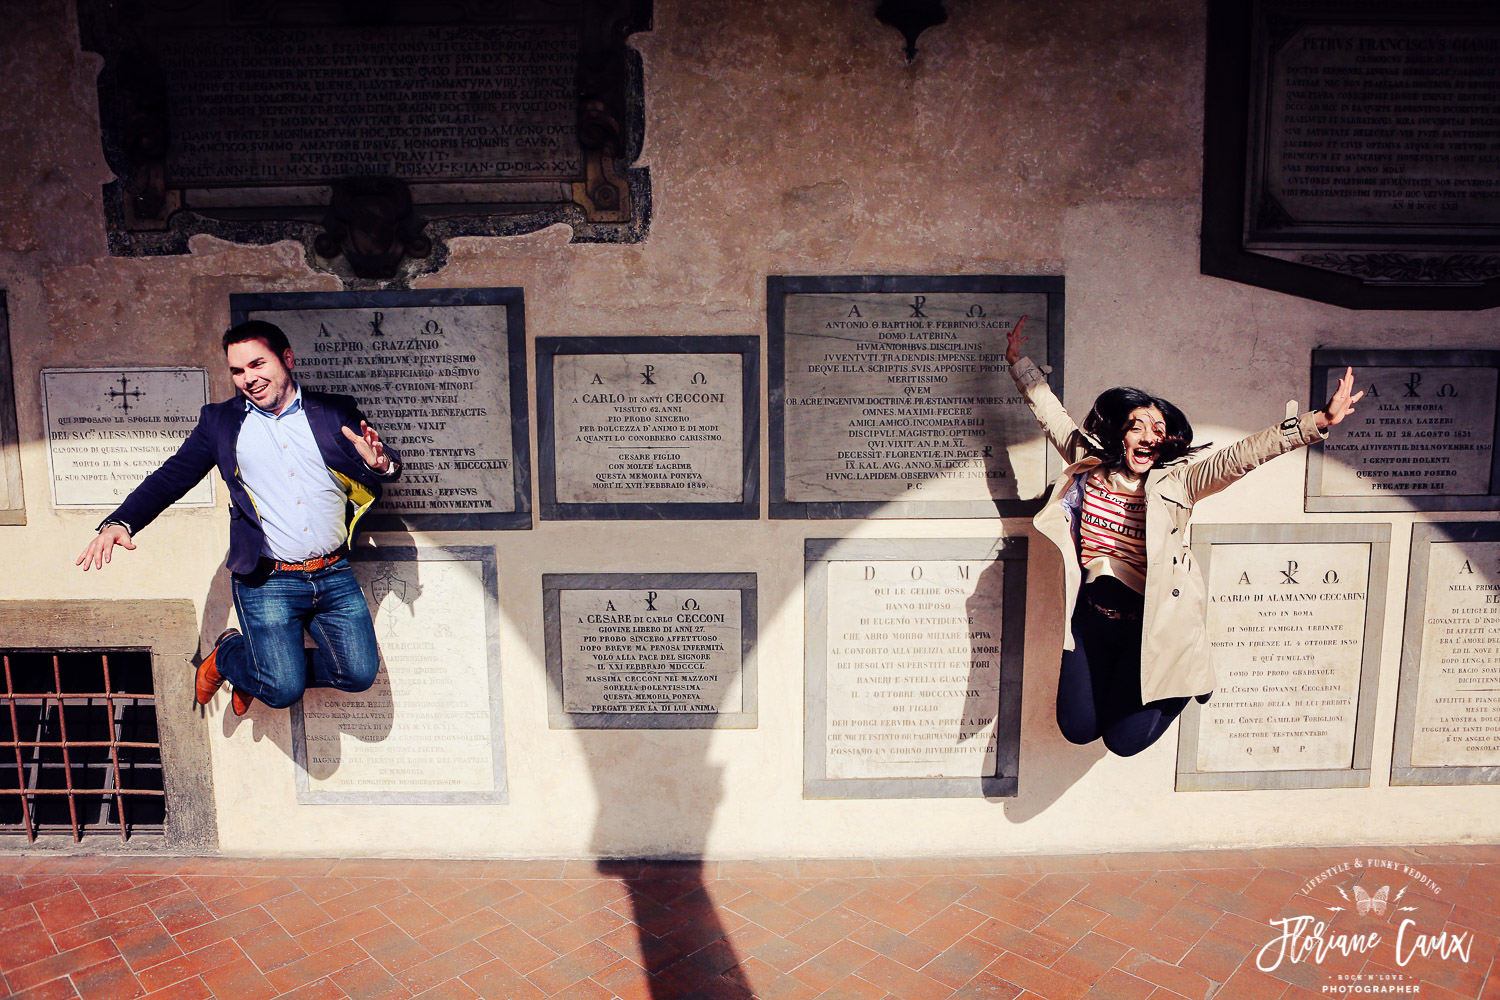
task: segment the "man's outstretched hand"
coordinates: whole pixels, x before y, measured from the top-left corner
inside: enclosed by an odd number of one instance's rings
[[[377,431],[362,420],[360,424],[360,432],[357,433],[347,426],[342,427],[343,434],[352,442],[364,463],[375,472],[382,475],[388,474],[391,466],[391,458],[386,453]]]
[[[107,524],[98,533],[76,560],[74,565],[81,565],[86,573],[91,568],[100,568],[111,561],[112,548],[117,544],[133,551],[136,547],[131,538],[130,532],[121,525],[115,524]]]

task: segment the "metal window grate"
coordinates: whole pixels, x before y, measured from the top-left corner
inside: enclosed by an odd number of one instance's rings
[[[76,843],[85,833],[117,828],[123,841],[133,833],[162,831],[165,815],[165,799],[150,652],[123,650],[0,650],[4,685],[0,693],[0,833],[25,833],[30,842],[42,834],[70,832]]]

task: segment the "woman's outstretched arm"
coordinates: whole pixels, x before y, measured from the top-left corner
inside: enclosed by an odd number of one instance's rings
[[[1076,461],[1088,453],[1088,444],[1082,432],[1050,388],[1043,373],[1034,363],[1020,353],[1020,345],[1028,339],[1020,333],[1028,316],[1023,316],[1007,334],[1006,360],[1010,367],[1010,373],[1048,439],[1069,463]]]
[[[1365,393],[1353,393],[1354,378],[1351,367],[1340,380],[1338,388],[1324,408],[1302,414],[1244,439],[1199,461],[1180,467],[1179,471],[1189,499],[1194,503],[1227,487],[1256,467],[1280,455],[1325,439],[1328,431],[1354,412],[1354,405]]]

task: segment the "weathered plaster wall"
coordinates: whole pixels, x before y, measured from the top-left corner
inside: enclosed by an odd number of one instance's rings
[[[1176,400],[1193,418],[1201,439],[1225,442],[1280,418],[1283,401],[1304,396],[1312,347],[1493,346],[1495,317],[1485,314],[1356,313],[1199,276],[1197,253],[1204,22],[1199,1],[949,3],[950,23],[924,34],[916,63],[903,64],[899,37],[858,4],[657,0],[655,31],[634,38],[646,66],[646,148],[656,206],[649,240],[637,246],[571,245],[563,227],[513,239],[460,239],[446,268],[423,286],[523,286],[529,335],[764,334],[766,274],[1066,274],[1068,403],[1080,411],[1105,386],[1138,382]],[[230,852],[516,855],[683,854],[735,857],[1116,850],[1261,844],[1491,840],[1500,834],[1500,791],[1493,787],[1387,788],[1410,514],[1338,516],[1393,523],[1392,568],[1377,718],[1373,788],[1322,791],[1174,793],[1175,732],[1141,757],[1123,761],[1064,743],[1051,719],[1061,628],[1057,557],[1036,544],[1029,574],[1020,796],[1014,800],[810,801],[802,800],[802,539],[1029,533],[1027,521],[538,523],[532,532],[419,536],[417,543],[488,544],[498,551],[510,804],[486,807],[297,806],[286,714],[258,709],[236,722],[222,696],[208,713],[221,845]],[[98,60],[80,53],[68,0],[7,0],[0,44],[0,283],[9,297],[28,524],[0,529],[0,600],[187,598],[198,606],[207,643],[227,621],[227,519],[220,509],[168,513],[102,574],[73,568],[99,514],[51,510],[42,439],[39,368],[117,364],[206,366],[216,399],[231,392],[217,346],[232,292],[336,289],[336,279],[308,269],[300,246],[238,247],[199,237],[190,256],[131,260],[106,256],[99,188],[105,181],[92,88]],[[619,733],[548,730],[542,651],[542,572],[753,571],[760,579],[760,728],[748,731]],[[1197,521],[1331,521],[1302,512],[1303,455],[1283,458],[1200,507]]]

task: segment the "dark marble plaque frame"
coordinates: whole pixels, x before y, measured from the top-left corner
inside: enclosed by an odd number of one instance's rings
[[[1253,111],[1257,83],[1270,66],[1266,38],[1269,0],[1217,0],[1209,4],[1204,125],[1204,166],[1200,263],[1201,273],[1355,309],[1475,310],[1500,306],[1500,235],[1453,232],[1442,240],[1414,238],[1385,230],[1358,236],[1311,231],[1285,238],[1302,240],[1324,257],[1342,257],[1345,274],[1271,257],[1248,249],[1253,217],[1261,214],[1253,196],[1254,164],[1264,156]],[[1392,0],[1327,0],[1299,6],[1295,19],[1316,22],[1336,21],[1415,22],[1494,20],[1495,5],[1465,0],[1439,5]],[[1409,256],[1421,263],[1432,257],[1428,272],[1404,282],[1369,283],[1357,276],[1363,255],[1370,253]],[[1432,264],[1464,256],[1476,258],[1471,265],[1489,267],[1491,277],[1474,284],[1437,284]]]
[[[548,683],[548,722],[551,729],[657,730],[662,729],[753,729],[758,727],[758,674],[756,660],[758,613],[757,576],[753,573],[589,573],[581,574],[542,574],[545,656]],[[564,710],[563,693],[560,593],[566,590],[639,590],[653,588],[666,589],[739,590],[740,596],[741,630],[740,664],[742,697],[741,711],[732,713],[571,713]]]
[[[1306,473],[1305,510],[1309,512],[1342,512],[1500,510],[1500,351],[1470,350],[1423,350],[1417,351],[1338,349],[1313,350],[1309,400],[1311,409],[1326,405],[1329,373],[1341,375],[1345,367],[1354,367],[1357,381],[1360,369],[1384,367],[1466,367],[1495,369],[1497,373],[1497,391],[1495,425],[1490,428],[1492,451],[1489,492],[1485,494],[1444,495],[1416,495],[1396,493],[1366,497],[1322,496],[1323,463],[1327,460],[1322,447],[1309,448]]]
[[[677,520],[758,519],[760,514],[759,477],[759,441],[760,342],[757,337],[701,335],[634,335],[630,336],[536,337],[536,368],[538,424],[539,503],[541,520]],[[666,354],[739,354],[742,360],[742,500],[738,502],[647,502],[572,503],[557,501],[553,358],[560,355],[611,355],[643,353]]]
[[[1443,521],[1413,524],[1407,586],[1406,611],[1402,644],[1390,784],[1394,786],[1500,784],[1500,766],[1412,766],[1411,755],[1415,731],[1422,648],[1425,632],[1426,605],[1431,549],[1433,543],[1500,542],[1500,522]]]
[[[426,306],[505,306],[507,328],[502,334],[507,345],[514,511],[481,513],[398,513],[372,509],[361,521],[361,531],[524,530],[532,528],[529,402],[525,342],[524,290],[518,287],[469,288],[327,292],[255,293],[230,294],[231,321],[236,324],[246,321],[252,313],[272,313],[281,310],[406,308]]]
[[[311,790],[307,767],[306,729],[302,702],[298,701],[289,710],[297,799],[300,805],[368,804],[508,804],[508,792],[499,636],[500,632],[497,559],[495,550],[490,546],[380,547],[362,545],[351,550],[350,559],[356,562],[426,562],[479,561],[484,594],[485,656],[488,673],[489,705],[492,732],[493,790],[468,792],[328,792]]]
[[[0,497],[0,525],[24,525],[26,520],[14,383],[10,343],[7,296],[4,289],[0,287],[0,460],[3,464],[7,489]]]
[[[96,86],[102,148],[113,178],[102,188],[109,253],[134,257],[188,254],[190,238],[201,233],[239,244],[266,245],[289,239],[302,243],[310,267],[338,274],[348,287],[408,287],[415,278],[442,270],[453,238],[518,236],[561,223],[571,227],[573,243],[642,243],[649,233],[653,203],[649,167],[636,165],[645,144],[645,68],[640,53],[626,43],[630,34],[653,30],[653,0],[602,0],[584,5],[435,5],[406,0],[355,13],[398,34],[409,25],[444,26],[525,24],[576,19],[579,35],[577,115],[584,166],[581,175],[555,185],[572,191],[546,198],[526,179],[457,177],[454,182],[427,181],[411,184],[413,215],[432,247],[424,258],[407,255],[394,277],[383,283],[354,276],[346,258],[323,259],[313,245],[330,220],[330,179],[210,189],[247,193],[242,205],[196,204],[201,187],[160,187],[169,130],[160,70],[151,47],[152,35],[173,27],[276,31],[359,26],[337,5],[244,4],[225,16],[225,5],[206,0],[131,8],[126,12],[111,0],[76,0],[81,48],[104,60]],[[163,204],[157,211],[143,211],[137,197],[144,186]],[[391,173],[372,168],[371,177]]]
[[[1192,550],[1207,583],[1214,546],[1240,544],[1305,544],[1362,543],[1370,545],[1367,594],[1351,768],[1309,769],[1270,771],[1206,772],[1197,770],[1197,753],[1202,709],[1196,700],[1190,700],[1180,718],[1176,778],[1176,791],[1243,790],[1309,788],[1368,787],[1370,782],[1389,562],[1391,529],[1389,524],[1351,522],[1324,524],[1201,524],[1193,527]]]
[[[1024,537],[998,538],[810,538],[805,540],[804,699],[804,799],[875,799],[898,798],[1014,797],[1018,789],[1028,539]],[[827,686],[828,564],[834,561],[946,561],[1000,561],[1004,563],[1001,599],[1000,678],[997,714],[995,771],[992,775],[966,778],[827,779],[824,754],[827,734],[826,697]]]
[[[1047,358],[1032,358],[1040,366],[1047,366],[1049,384],[1060,399],[1063,393],[1065,279],[1061,276],[953,275],[771,276],[767,278],[769,461],[769,516],[773,519],[962,518],[1030,517],[1042,508],[1042,498],[976,501],[859,501],[817,502],[789,501],[786,496],[786,433],[785,422],[786,377],[785,338],[786,297],[799,294],[938,293],[1042,293],[1048,297]],[[995,373],[1005,380],[1006,391],[1013,389],[1007,372]],[[1047,446],[1047,469],[1055,465],[1051,447]]]

